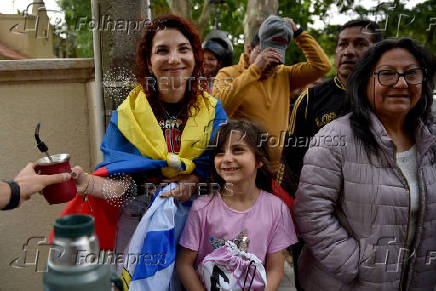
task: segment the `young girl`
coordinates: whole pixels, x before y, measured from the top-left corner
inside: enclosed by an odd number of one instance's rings
[[[278,198],[270,193],[271,189],[271,173],[268,167],[269,159],[267,144],[260,141],[263,132],[253,123],[246,121],[231,121],[220,128],[212,145],[217,146],[211,150],[211,157],[215,166],[212,172],[213,181],[218,183],[221,187],[220,193],[202,196],[195,200],[190,212],[181,238],[179,242],[181,246],[176,263],[176,269],[183,284],[188,290],[205,290],[196,271],[198,265],[206,255],[210,254],[214,249],[210,242],[210,238],[232,240],[242,231],[246,231],[250,240],[248,252],[256,255],[266,267],[267,277],[267,290],[276,290],[281,282],[284,270],[284,258],[281,251],[297,241],[293,225],[288,207]]]

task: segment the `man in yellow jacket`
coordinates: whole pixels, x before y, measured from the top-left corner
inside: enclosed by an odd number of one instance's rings
[[[286,130],[288,126],[291,91],[297,88],[303,87],[321,77],[331,69],[331,65],[327,56],[314,38],[296,26],[292,19],[275,16],[270,16],[262,24],[257,35],[250,45],[246,47],[246,53],[242,54],[238,64],[230,67],[225,67],[218,72],[213,88],[212,95],[220,99],[230,119],[247,119],[257,123],[268,130],[268,134],[261,138],[270,145],[274,173],[278,170],[279,162]],[[305,55],[307,61],[288,66],[283,65],[285,52],[292,36]]]

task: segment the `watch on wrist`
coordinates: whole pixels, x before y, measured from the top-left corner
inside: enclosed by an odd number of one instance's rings
[[[20,188],[18,184],[15,181],[11,180],[3,180],[3,182],[7,183],[9,186],[11,190],[11,194],[9,203],[1,210],[7,210],[17,208],[19,204],[20,200]]]

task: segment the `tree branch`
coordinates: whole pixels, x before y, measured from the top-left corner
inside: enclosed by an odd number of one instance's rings
[[[202,36],[204,32],[205,29],[209,23],[210,16],[210,12],[215,6],[215,5],[210,3],[209,0],[204,0],[202,11],[197,23],[197,28],[199,32],[200,36]]]
[[[191,21],[192,21],[192,0],[187,0],[183,1],[177,0],[168,0],[168,4],[170,9],[173,14],[183,17]]]

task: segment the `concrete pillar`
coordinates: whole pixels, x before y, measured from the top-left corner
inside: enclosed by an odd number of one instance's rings
[[[126,0],[122,1],[110,0],[98,0],[100,14],[98,18],[100,27],[101,39],[100,43],[103,83],[103,91],[106,114],[106,126],[110,119],[111,111],[115,109],[127,95],[131,88],[128,84],[134,74],[136,53],[136,45],[138,41],[142,36],[144,32],[144,21],[146,18],[146,1],[136,0]]]

